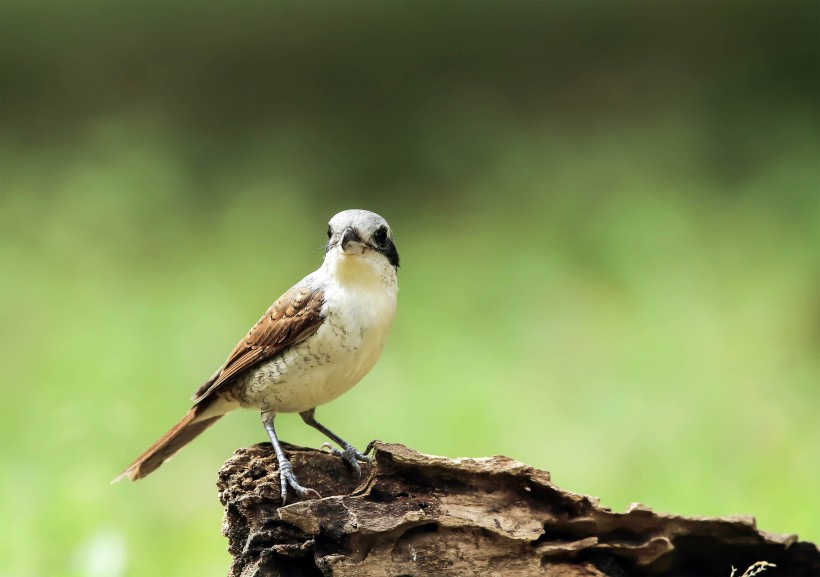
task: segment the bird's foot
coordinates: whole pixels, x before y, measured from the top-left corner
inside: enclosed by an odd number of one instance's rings
[[[371,447],[368,444],[368,450],[363,454],[358,451],[352,445],[345,443],[341,450],[328,443],[323,443],[322,448],[327,448],[332,455],[339,457],[356,473],[358,477],[361,477],[361,469],[359,462],[367,463],[368,466],[372,466],[371,459],[367,455]]]
[[[292,464],[286,458],[279,461],[279,471],[282,502],[283,507],[287,504],[288,486],[302,499],[314,498],[321,499],[321,495],[313,489],[305,487],[299,484],[293,472]]]

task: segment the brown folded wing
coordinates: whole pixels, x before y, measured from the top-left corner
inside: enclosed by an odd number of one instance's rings
[[[194,403],[199,403],[211,395],[242,372],[276,355],[286,348],[302,341],[315,332],[324,320],[321,311],[324,295],[322,290],[303,287],[293,287],[285,293],[274,303],[251,329],[246,337],[238,343],[220,370],[197,390],[193,397]]]

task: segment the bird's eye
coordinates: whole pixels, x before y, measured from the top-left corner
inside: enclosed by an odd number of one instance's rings
[[[386,244],[387,240],[387,229],[384,227],[379,227],[375,232],[373,236],[373,240],[377,245],[382,246]]]
[[[328,239],[330,239],[332,235],[332,230],[330,224],[328,227],[327,233]]]

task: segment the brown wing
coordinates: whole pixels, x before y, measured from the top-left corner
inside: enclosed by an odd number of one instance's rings
[[[322,290],[303,287],[293,287],[280,297],[251,329],[246,337],[238,343],[220,370],[197,390],[193,397],[194,403],[199,403],[222,385],[251,367],[274,356],[286,348],[303,340],[315,332],[324,320],[321,313],[324,295]]]

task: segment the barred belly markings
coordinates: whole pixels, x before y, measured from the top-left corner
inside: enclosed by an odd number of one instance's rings
[[[361,299],[360,295],[335,294],[329,289],[329,297],[348,301],[353,300],[368,302],[348,303],[347,307],[330,309],[358,312],[352,315],[330,312],[314,337],[285,351],[248,372],[238,379],[234,388],[241,400],[242,405],[277,412],[301,412],[329,402],[352,388],[374,365],[381,353],[396,309],[389,302],[381,303],[379,299]]]

